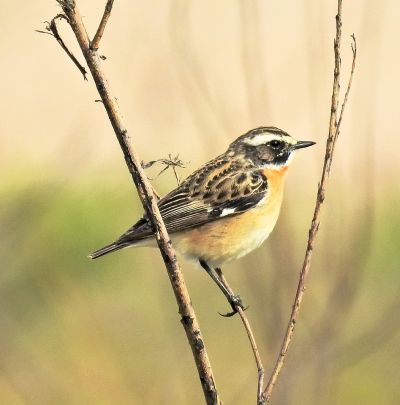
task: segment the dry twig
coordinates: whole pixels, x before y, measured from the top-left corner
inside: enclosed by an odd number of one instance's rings
[[[241,319],[247,335],[251,345],[257,368],[258,375],[257,396],[257,404],[262,404],[262,396],[264,380],[264,370],[261,359],[252,329],[243,308],[239,306],[235,306],[235,310],[239,315]],[[220,268],[214,268],[217,274],[221,281],[232,296],[235,295],[233,291],[227,282]]]
[[[93,40],[90,44],[90,48],[95,51],[97,51],[98,50],[100,41],[104,33],[105,28],[109,18],[111,14],[112,9],[114,0],[107,0],[107,1],[104,12],[96,33]]]
[[[134,182],[146,213],[152,225],[158,245],[164,261],[179,308],[182,322],[196,363],[206,402],[209,405],[221,404],[217,391],[211,367],[200,329],[185,283],[183,276],[165,226],[161,217],[151,185],[147,178],[141,165],[139,157],[123,122],[115,96],[113,96],[101,66],[101,58],[92,47],[80,14],[74,0],[57,0],[61,6],[74,33],[90,70],[99,93],[124,155],[125,160]],[[100,40],[109,15],[106,15],[100,24],[97,45]],[[105,13],[109,13],[106,6]]]
[[[160,163],[164,166],[157,175],[153,178],[149,178],[150,180],[154,180],[160,176],[163,173],[170,168],[172,168],[178,187],[180,184],[181,180],[177,172],[177,168],[185,168],[185,163],[179,158],[179,154],[173,157],[170,153],[167,158],[163,158],[154,160],[147,162],[142,162],[142,167],[145,169],[149,168],[156,164]]]
[[[341,54],[340,56],[342,18],[342,0],[338,0],[338,9],[336,17],[336,35],[334,43],[334,51],[335,61],[333,87],[331,103],[331,111],[328,136],[322,174],[318,189],[315,209],[309,233],[308,241],[303,264],[288,325],[274,369],[267,385],[263,393],[263,401],[270,401],[272,392],[284,363],[293,335],[304,293],[306,286],[306,279],[310,269],[311,259],[316,237],[319,227],[320,222],[321,208],[324,201],[326,192],[335,145],[339,134],[341,122],[351,86],[355,67],[356,55],[356,43],[354,35],[352,37],[353,41],[352,45],[353,59],[352,66],[346,92],[341,108],[339,116],[338,113],[340,86]]]
[[[53,36],[75,65],[83,75],[84,80],[87,80],[87,72],[85,68],[84,68],[73,54],[66,45],[63,40],[59,34],[57,24],[56,22],[59,18],[60,20],[65,19],[68,23],[68,20],[64,14],[57,14],[50,22],[46,21],[46,28],[45,26],[46,31],[36,30],[36,32],[46,34]]]

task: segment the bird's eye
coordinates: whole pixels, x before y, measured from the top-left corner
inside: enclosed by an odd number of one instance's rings
[[[269,145],[274,149],[278,149],[282,147],[283,146],[283,142],[278,140],[273,140],[269,142]]]

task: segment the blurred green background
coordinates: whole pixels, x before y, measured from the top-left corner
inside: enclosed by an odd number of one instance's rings
[[[0,404],[202,404],[202,392],[162,261],[156,249],[128,249],[91,263],[85,255],[117,237],[141,215],[142,210],[115,138],[91,79],[86,83],[53,38],[33,32],[59,12],[55,1],[3,3],[7,12],[1,13],[1,52],[0,189]],[[262,247],[245,258],[224,268],[227,279],[250,307],[247,312],[259,344],[267,373],[271,372],[287,322],[303,256],[321,168],[328,125],[332,78],[335,1],[191,1],[137,2],[117,0],[101,46],[107,72],[138,151],[145,162],[179,153],[187,167],[179,172],[182,177],[212,157],[224,151],[228,143],[247,130],[262,125],[277,125],[299,139],[315,140],[318,146],[297,155],[288,176],[282,212],[274,233]],[[337,150],[304,304],[287,362],[273,396],[273,404],[398,404],[400,396],[399,273],[400,216],[399,203],[399,83],[400,55],[398,51],[400,4],[394,0],[345,0],[342,55],[344,88],[351,60],[350,34],[355,33],[359,48],[357,68]],[[224,297],[198,267],[182,260],[185,277],[200,321],[222,399],[227,404],[255,404],[256,371],[249,345],[238,318],[222,319],[216,312],[228,310]],[[83,0],[78,2],[91,35],[103,11],[103,1]],[[173,174],[166,172],[153,182],[162,195],[175,186]],[[60,28],[63,36],[82,60],[66,24]]]

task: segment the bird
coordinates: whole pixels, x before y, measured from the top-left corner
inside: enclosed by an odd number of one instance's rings
[[[230,144],[226,151],[208,162],[192,173],[173,190],[158,201],[158,207],[174,247],[185,256],[198,262],[201,266],[212,278],[227,298],[233,310],[223,316],[232,316],[238,311],[238,307],[244,308],[240,296],[233,294],[222,274],[221,266],[229,262],[240,258],[257,248],[267,239],[276,224],[280,211],[286,174],[295,152],[300,149],[315,145],[314,141],[298,141],[286,132],[274,126],[263,126],[251,130],[240,136]],[[156,246],[153,229],[146,214],[114,242],[92,253],[87,257],[94,259],[115,251],[132,246]]]

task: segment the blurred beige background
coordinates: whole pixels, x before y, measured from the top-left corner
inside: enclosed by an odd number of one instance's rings
[[[92,263],[85,255],[121,234],[142,212],[118,145],[90,77],[87,83],[53,38],[34,32],[59,12],[56,1],[2,2],[0,48],[1,99],[0,140],[0,251],[2,267],[0,274],[0,402],[6,404],[193,404],[202,403],[202,393],[162,262],[156,250],[126,250]],[[225,269],[228,280],[249,306],[248,315],[258,339],[267,373],[275,360],[289,314],[303,255],[322,163],[328,125],[332,80],[335,1],[140,1],[117,0],[100,49],[108,59],[103,63],[141,158],[146,161],[177,154],[188,164],[179,174],[185,176],[202,163],[225,150],[228,143],[247,130],[262,125],[277,125],[297,138],[317,141],[317,146],[298,155],[290,169],[281,217],[272,237],[256,252]],[[397,1],[344,0],[342,56],[344,89],[351,64],[350,35],[355,32],[358,44],[357,67],[337,149],[321,229],[304,304],[293,345],[273,399],[273,404],[399,404],[399,271],[400,218],[399,203],[400,56],[398,47],[400,7]],[[249,347],[238,319],[221,319],[216,312],[227,310],[224,298],[196,266],[182,261],[187,282],[201,324],[224,404],[254,404],[256,373]],[[80,0],[79,5],[89,32],[93,36],[105,1]],[[176,184],[172,173],[166,172],[154,182],[158,190],[164,194]],[[78,58],[83,61],[66,23],[59,30]]]

